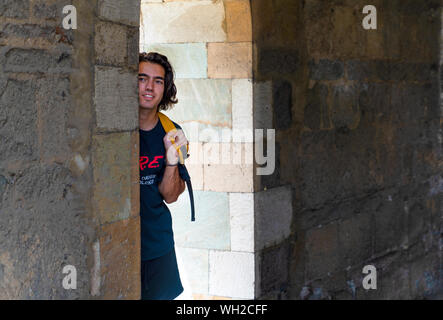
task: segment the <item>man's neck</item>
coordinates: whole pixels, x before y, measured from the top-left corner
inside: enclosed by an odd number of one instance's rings
[[[158,116],[156,110],[148,110],[139,108],[139,123],[140,129],[148,131],[148,130],[152,130],[156,125],[158,121]]]

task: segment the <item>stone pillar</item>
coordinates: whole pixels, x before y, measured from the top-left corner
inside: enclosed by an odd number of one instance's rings
[[[0,295],[2,299],[138,299],[140,294],[139,265],[138,133],[137,94],[139,1],[122,1],[8,0],[0,3],[0,142]],[[77,30],[65,30],[62,26],[64,5],[73,5],[77,12]],[[62,285],[63,269],[68,264],[77,269],[77,289],[65,290]]]

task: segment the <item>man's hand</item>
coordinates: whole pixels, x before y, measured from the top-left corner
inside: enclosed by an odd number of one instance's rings
[[[188,141],[185,136],[183,131],[180,129],[174,129],[167,133],[163,139],[164,144],[166,151],[166,163],[170,165],[176,165],[179,161],[179,155],[177,149],[188,144]]]

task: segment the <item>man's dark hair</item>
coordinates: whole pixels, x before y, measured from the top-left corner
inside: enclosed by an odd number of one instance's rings
[[[174,71],[166,56],[163,55],[156,52],[150,52],[148,53],[144,52],[139,54],[139,63],[144,62],[148,62],[157,64],[163,67],[165,71],[164,93],[161,101],[158,106],[158,111],[167,110],[179,101],[176,97],[177,91],[176,87],[174,83]]]

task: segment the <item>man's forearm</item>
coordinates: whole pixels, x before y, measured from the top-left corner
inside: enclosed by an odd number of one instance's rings
[[[184,191],[185,187],[184,181],[180,177],[178,169],[178,166],[166,166],[163,178],[159,186],[159,190],[163,197],[166,203],[170,203],[175,202],[180,194]]]

